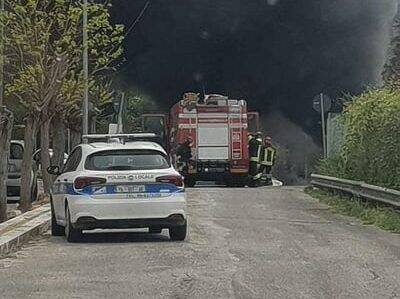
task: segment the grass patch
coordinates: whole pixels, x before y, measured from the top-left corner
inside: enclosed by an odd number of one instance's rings
[[[353,217],[360,219],[365,225],[374,225],[384,230],[396,233],[400,233],[400,213],[378,203],[374,203],[368,202],[359,198],[351,197],[346,197],[330,192],[318,189],[314,189],[313,187],[307,187],[304,192],[317,199],[322,203],[329,205],[335,213]]]

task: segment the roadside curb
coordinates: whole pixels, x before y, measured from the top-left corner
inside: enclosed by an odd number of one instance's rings
[[[2,257],[16,251],[33,237],[43,234],[50,228],[51,221],[50,208],[50,204],[47,204],[40,207],[0,224],[0,257]]]
[[[12,211],[7,211],[7,218],[10,219],[14,218],[21,215],[21,211],[19,210],[10,210]]]

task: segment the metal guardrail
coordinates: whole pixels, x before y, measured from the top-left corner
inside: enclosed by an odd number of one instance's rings
[[[311,184],[316,187],[320,187],[352,194],[353,196],[362,198],[391,205],[395,207],[400,208],[400,191],[376,186],[370,185],[360,181],[355,181],[326,176],[315,174],[311,174]]]

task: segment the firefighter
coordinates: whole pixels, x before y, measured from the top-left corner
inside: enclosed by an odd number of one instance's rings
[[[250,141],[254,139],[252,138],[256,138],[255,137],[253,134],[249,133],[248,136],[248,145],[250,145]]]
[[[192,157],[191,148],[192,140],[190,137],[186,138],[184,142],[178,146],[176,153],[176,154],[178,158],[179,171],[186,173],[187,173],[190,160]]]
[[[261,156],[261,168],[260,172],[264,175],[265,175],[266,184],[268,185],[272,185],[272,169],[275,163],[276,157],[276,150],[274,146],[272,144],[272,139],[271,137],[267,137],[264,139],[264,143]]]
[[[252,163],[251,157],[254,156],[256,156],[256,138],[254,134],[250,133],[248,135],[248,142],[249,160],[249,175],[251,178],[254,174],[255,176],[255,170],[256,168],[254,163]]]
[[[252,187],[256,187],[259,183],[259,182],[262,177],[262,173],[260,173],[260,162],[262,147],[262,134],[263,133],[259,132],[254,136],[249,137],[249,152],[250,160],[249,171],[250,179],[249,186]]]

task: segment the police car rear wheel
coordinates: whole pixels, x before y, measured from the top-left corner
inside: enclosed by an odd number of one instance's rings
[[[190,177],[185,177],[185,185],[188,187],[194,187],[196,184],[196,180],[194,178]]]
[[[186,224],[180,226],[176,226],[169,228],[169,235],[172,241],[181,241],[185,240],[187,233],[187,223],[184,223]]]
[[[54,209],[52,201],[51,203],[51,232],[52,236],[63,236],[65,233],[65,228],[62,226],[57,224]]]
[[[70,217],[70,212],[68,206],[66,208],[66,220],[65,235],[68,242],[76,242],[80,240],[82,236],[82,231],[78,229],[73,228]]]

